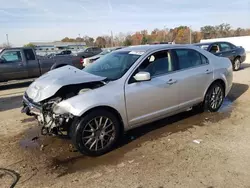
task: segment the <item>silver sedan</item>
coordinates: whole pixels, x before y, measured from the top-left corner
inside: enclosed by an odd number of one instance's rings
[[[35,116],[42,127],[42,134],[67,134],[72,140],[78,150],[86,155],[95,156],[101,155],[111,150],[122,136],[124,131],[194,108],[215,112],[221,107],[224,98],[229,92],[231,88],[233,76],[232,71],[232,63],[226,58],[218,57],[198,47],[186,45],[145,45],[130,47],[115,51],[99,59],[94,63],[82,70],[70,66],[66,66],[49,72],[33,82],[24,94],[24,106],[22,111],[28,115]]]

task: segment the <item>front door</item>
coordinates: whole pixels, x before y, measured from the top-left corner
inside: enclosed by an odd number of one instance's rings
[[[0,58],[4,61],[0,64],[0,70],[1,80],[11,80],[15,79],[28,78],[28,73],[26,63],[24,62],[24,58],[20,50],[10,50],[3,52],[3,53]]]
[[[136,70],[129,80],[125,87],[126,104],[127,110],[128,121],[130,126],[135,126],[135,125],[154,121],[168,115],[174,111],[178,110],[178,93],[179,89],[178,82],[175,77],[175,66],[173,60],[169,51],[163,50],[152,54],[145,59]],[[149,81],[138,82],[133,79],[133,76],[140,71],[149,72],[151,76],[151,80]]]

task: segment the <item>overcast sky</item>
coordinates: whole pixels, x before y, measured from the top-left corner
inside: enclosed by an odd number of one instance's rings
[[[158,0],[0,0],[0,44],[6,42],[6,35],[8,32],[10,43],[16,45],[21,45],[33,41],[49,41],[60,40],[66,36],[75,38],[79,35],[87,35],[95,37],[99,35],[107,35],[112,30],[114,34],[121,32],[125,33],[145,29],[151,30],[155,28],[164,28],[165,25],[168,28],[184,25],[190,26],[197,30],[201,26],[210,24],[213,25],[223,23],[228,23],[235,27],[250,27],[250,0]]]

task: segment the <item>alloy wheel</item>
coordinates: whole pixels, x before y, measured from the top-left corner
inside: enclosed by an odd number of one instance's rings
[[[114,140],[115,134],[115,128],[113,122],[108,117],[100,116],[98,117],[96,117],[90,120],[85,127],[82,132],[82,140],[85,146],[86,147],[91,151],[97,151],[102,149],[108,146]]]
[[[234,63],[234,68],[235,70],[239,70],[240,68],[240,64],[241,66],[240,60],[237,58]]]
[[[214,87],[209,100],[210,107],[213,109],[216,109],[222,104],[223,100],[223,92],[221,87],[217,86],[215,87]]]

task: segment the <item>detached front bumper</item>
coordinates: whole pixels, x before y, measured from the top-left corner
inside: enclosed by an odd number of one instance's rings
[[[37,104],[33,103],[33,101],[25,94],[23,97],[23,107],[21,111],[23,113],[27,113],[25,114],[29,115],[33,116],[31,115],[41,116],[42,114],[42,107]]]

